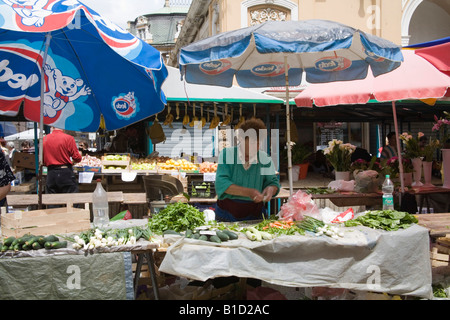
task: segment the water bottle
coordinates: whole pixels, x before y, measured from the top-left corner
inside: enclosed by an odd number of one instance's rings
[[[382,185],[382,189],[383,197],[382,195],[383,210],[394,210],[394,202],[393,197],[394,185],[392,181],[390,179],[390,175],[386,175],[386,176],[385,180]]]
[[[101,179],[97,179],[97,185],[95,190],[93,194],[93,215],[94,219],[93,222],[95,227],[102,228],[106,226],[109,222],[109,210],[108,203],[107,194],[103,187],[102,188]]]

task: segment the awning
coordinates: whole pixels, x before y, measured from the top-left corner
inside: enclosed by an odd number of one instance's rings
[[[185,101],[196,102],[241,103],[258,103],[283,104],[285,100],[271,96],[235,86],[230,88],[208,85],[199,85],[188,83],[181,79],[181,75],[179,70],[173,67],[167,66],[169,74],[162,87],[168,102]]]

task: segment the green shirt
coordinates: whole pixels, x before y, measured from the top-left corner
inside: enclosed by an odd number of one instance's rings
[[[233,184],[244,187],[256,189],[261,192],[267,187],[272,185],[278,188],[277,195],[281,187],[275,171],[274,164],[268,154],[262,151],[258,151],[258,162],[250,165],[247,171],[237,156],[238,151],[237,147],[223,149],[219,157],[219,161],[217,169],[215,187],[217,196],[220,201],[227,198],[231,199],[250,200],[250,198],[242,196],[237,196],[224,193]]]

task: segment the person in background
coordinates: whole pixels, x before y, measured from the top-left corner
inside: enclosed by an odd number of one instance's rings
[[[78,150],[74,137],[65,133],[62,129],[52,128],[52,132],[44,137],[43,142],[43,159],[44,163],[47,167],[46,192],[49,193],[74,193],[78,192],[78,181],[72,168],[72,164],[82,161],[82,156]]]
[[[387,145],[383,147],[380,158],[388,160],[389,159],[397,156],[397,138],[395,132],[391,132],[387,135],[387,139],[388,143]]]
[[[6,145],[6,140],[2,137],[0,137],[0,142],[1,148],[4,154],[8,159],[9,156],[9,150]]]
[[[15,180],[15,177],[7,161],[5,154],[2,152],[0,152],[0,202],[0,206],[7,206],[6,201],[6,196],[9,192],[11,189],[11,182]]]
[[[82,155],[83,156],[87,154],[88,154],[88,146],[86,142],[84,141],[80,141],[78,144],[78,149],[79,151]]]
[[[268,201],[278,194],[280,186],[272,160],[267,153],[260,150],[259,139],[260,130],[266,130],[264,123],[258,119],[250,119],[240,126],[238,136],[239,146],[223,149],[219,156],[219,160],[217,169],[215,186],[218,199],[216,207],[216,220],[221,221],[237,221],[257,219],[261,219],[265,210],[264,203]]]
[[[15,149],[15,145],[14,142],[10,141],[7,144],[7,148],[9,152],[9,159],[7,159],[9,162],[10,167],[13,162],[14,154],[18,151]]]

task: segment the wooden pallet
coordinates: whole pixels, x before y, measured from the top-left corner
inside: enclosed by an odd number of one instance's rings
[[[441,274],[450,275],[450,234],[448,234],[444,237],[438,237],[433,245],[432,249],[430,253],[431,264],[434,274]]]

